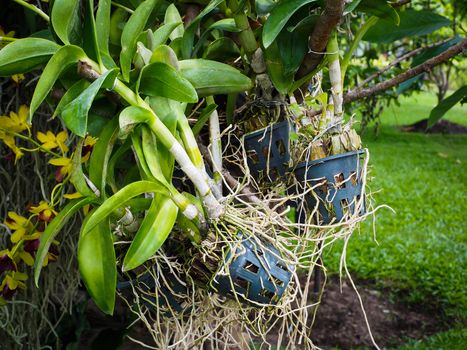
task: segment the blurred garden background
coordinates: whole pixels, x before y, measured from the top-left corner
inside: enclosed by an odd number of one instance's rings
[[[399,105],[392,104],[384,109],[380,117],[380,124],[375,132],[375,123],[369,125],[363,136],[364,142],[371,152],[371,180],[369,184],[377,205],[386,203],[394,212],[384,208],[377,212],[375,225],[376,235],[373,240],[373,222],[369,220],[362,224],[361,231],[351,238],[347,251],[347,263],[352,276],[358,281],[364,280],[377,289],[383,290],[393,303],[401,303],[425,313],[437,320],[438,334],[423,336],[424,340],[410,341],[399,349],[465,349],[467,345],[467,333],[465,329],[467,310],[466,275],[467,269],[467,234],[466,230],[467,208],[467,134],[436,134],[402,131],[403,125],[410,125],[428,117],[437,100],[433,90],[427,89],[399,99]],[[467,106],[458,104],[446,114],[444,119],[467,127]],[[328,252],[324,259],[330,266],[330,272],[338,274],[342,244],[337,244]]]

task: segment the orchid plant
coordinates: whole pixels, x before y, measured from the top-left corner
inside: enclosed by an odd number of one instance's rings
[[[344,104],[395,85],[398,81],[368,90],[357,88],[347,93],[344,87],[346,72],[362,40],[381,40],[369,30],[401,25],[401,33],[406,33],[395,5],[384,0],[322,1],[313,0],[273,1],[210,0],[199,5],[151,0],[118,1],[102,0],[51,0],[49,14],[22,0],[13,1],[38,14],[49,28],[31,37],[16,39],[11,32],[0,37],[2,44],[9,43],[0,50],[0,76],[16,76],[43,67],[29,107],[0,118],[0,139],[20,158],[25,150],[17,146],[14,138],[22,138],[51,156],[49,163],[57,167],[56,181],[61,184],[49,204],[55,216],[42,231],[34,265],[36,285],[60,230],[81,208],[87,208],[84,222],[81,227],[78,254],[81,276],[91,296],[104,312],[113,313],[118,265],[124,271],[134,270],[152,258],[177,224],[195,246],[204,238],[203,228],[222,219],[224,212],[221,174],[223,170],[221,126],[230,124],[241,121],[234,111],[241,92],[250,100],[278,100],[287,106],[288,116],[299,125],[298,136],[312,144],[311,159],[361,148],[359,136],[344,121]],[[36,134],[36,140],[23,134],[51,92],[60,95],[53,117],[60,118],[67,130],[56,134],[47,131]],[[204,124],[208,124],[213,176],[208,175],[197,137]],[[348,21],[356,13],[365,19],[353,36],[341,39],[336,27],[343,21]],[[175,167],[180,169],[193,184],[196,196],[185,192],[173,184]],[[121,255],[115,254],[114,241],[116,231],[129,239],[130,245]],[[6,265],[17,263],[19,258],[9,250],[2,255]],[[465,40],[451,47],[446,59],[462,51],[466,45]],[[402,77],[408,79],[438,63],[427,61],[426,65]],[[215,105],[217,95],[227,95],[225,110]],[[9,275],[9,288],[23,277]],[[65,193],[65,183],[74,185],[73,193]],[[68,195],[68,201],[57,201],[62,196]],[[268,121],[252,125],[269,125]]]

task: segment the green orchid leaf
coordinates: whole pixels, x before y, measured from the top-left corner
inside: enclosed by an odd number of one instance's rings
[[[0,76],[10,76],[14,74],[26,73],[34,69],[40,65],[46,62],[56,53],[60,46],[53,42],[52,41],[40,38],[23,38],[15,41],[5,46],[4,48],[0,50]]]
[[[131,211],[135,213],[136,212],[140,212],[148,210],[152,204],[153,198],[136,198],[128,201],[127,204]]]
[[[77,97],[64,108],[61,114],[65,124],[70,131],[79,136],[84,137],[86,134],[88,114],[90,108],[98,92],[102,87],[107,88],[111,88],[113,85],[118,73],[118,69],[113,69],[104,73]]]
[[[235,42],[231,39],[226,37],[221,37],[215,40],[208,46],[203,54],[203,58],[213,60],[222,61],[226,61],[235,59],[240,56],[241,53],[239,48]]]
[[[424,11],[406,10],[399,13],[400,20],[400,24],[396,25],[392,18],[387,18],[381,19],[367,32],[363,38],[363,40],[379,43],[390,43],[408,37],[425,35],[433,32],[440,28],[447,26],[451,24],[450,20],[431,11]]]
[[[276,6],[279,1],[280,0],[256,0],[255,3],[256,10],[256,14],[259,16],[264,16],[270,13],[272,9]]]
[[[361,0],[355,10],[365,13],[381,18],[392,19],[393,23],[397,26],[400,24],[400,18],[398,12],[385,0]]]
[[[180,72],[195,88],[199,96],[206,96],[246,91],[252,87],[251,79],[241,73],[236,69],[226,64],[214,61],[202,59],[191,59],[179,61]]]
[[[209,3],[188,26],[185,30],[182,40],[181,46],[182,56],[186,60],[192,56],[192,51],[194,43],[195,34],[199,24],[203,18],[215,9],[219,4],[223,2],[223,0],[211,0]]]
[[[293,25],[287,27],[287,31],[292,32],[300,31],[301,32],[306,33],[309,35],[311,34],[320,16],[315,14],[313,14],[307,16],[300,20],[297,24]]]
[[[96,199],[92,198],[88,198],[84,197],[84,198],[75,199],[66,204],[53,220],[49,223],[44,231],[41,235],[39,248],[36,254],[34,266],[34,276],[35,284],[37,287],[42,267],[45,259],[49,251],[50,246],[59,232],[79,209],[80,209],[86,205],[90,204]]]
[[[126,138],[128,135],[137,124],[143,123],[151,121],[154,117],[151,112],[146,109],[136,106],[129,106],[122,111],[119,116],[119,121],[120,131],[119,138]]]
[[[204,108],[197,121],[193,127],[192,130],[194,135],[196,136],[199,134],[203,127],[208,121],[210,116],[215,109],[216,111],[217,105],[215,104],[210,104]]]
[[[156,0],[148,0],[141,3],[129,18],[123,30],[121,37],[121,44],[122,50],[120,56],[120,64],[123,78],[125,81],[129,81],[129,75],[131,68],[132,59],[136,51],[136,46],[138,37],[143,30],[156,4]]]
[[[284,60],[283,62],[279,48],[278,41],[274,41],[265,51],[265,62],[268,74],[275,88],[282,94],[286,94],[289,90],[293,83],[294,75],[293,73],[286,73]]]
[[[109,48],[109,42],[110,30],[111,22],[110,24],[111,14],[111,0],[99,0],[95,23],[96,27],[98,47],[102,54],[110,57]]]
[[[160,62],[171,65],[174,68],[178,71],[178,69],[179,69],[177,56],[173,49],[166,45],[159,45],[153,52],[150,59],[150,63]]]
[[[156,30],[153,35],[154,40],[153,41],[154,46],[156,47],[160,45],[165,44],[167,40],[170,36],[173,31],[180,26],[182,26],[182,22],[175,22],[173,23],[168,23],[163,25]]]
[[[138,42],[137,45],[136,57],[137,57],[135,61],[135,66],[139,68],[140,69],[146,65],[150,63],[150,60],[152,56],[153,52],[145,46],[142,42]],[[137,59],[140,62],[136,62]]]
[[[146,66],[142,69],[139,81],[139,91],[144,94],[150,96],[160,96],[172,99],[177,101],[184,102],[194,103],[198,101],[198,97],[195,89],[192,85],[189,80],[185,79],[177,70],[168,64],[160,62],[156,62]]]
[[[159,153],[157,142],[154,135],[151,131],[147,126],[143,126],[141,131],[142,133],[142,140],[141,144],[143,155],[150,173],[154,178],[164,184],[167,184],[167,180],[170,180],[171,168],[173,168],[174,164],[169,165],[167,170],[167,176],[165,175],[162,166],[161,157]]]
[[[355,10],[362,0],[353,0],[345,5],[344,12],[345,13],[351,12]]]
[[[131,141],[132,140],[128,139],[114,151],[108,163],[108,166],[106,171],[107,175],[107,179],[106,180],[107,184],[111,187],[113,193],[118,192],[118,189],[115,177],[116,173],[115,169],[124,156],[128,154],[131,149]]]
[[[116,8],[113,12],[110,18],[110,22],[109,41],[112,45],[119,47],[121,44],[121,39],[122,33],[126,23],[129,16],[128,12],[121,8]]]
[[[160,193],[169,196],[169,191],[161,184],[154,181],[146,181],[136,181],[129,184],[107,199],[103,203],[93,214],[89,219],[87,223],[83,225],[83,235],[90,234],[93,229],[100,223],[106,219],[109,215],[117,209],[123,207],[127,201],[144,193]]]
[[[108,123],[109,119],[99,114],[94,113],[93,109],[92,107],[88,115],[88,120],[87,131],[88,135],[92,136],[93,137],[98,137],[101,132],[106,125]]]
[[[119,128],[118,117],[114,117],[112,120],[108,121],[99,136],[98,140],[94,146],[91,155],[89,165],[89,179],[99,190],[101,194],[101,198],[105,199],[106,195],[105,191],[106,187],[107,171],[108,167],[107,166],[119,133]]]
[[[193,50],[193,55],[194,57],[207,39],[209,34],[214,30],[221,30],[229,32],[239,32],[241,31],[237,26],[234,19],[230,18],[225,18],[227,19],[222,19],[212,24],[205,30],[196,44]]]
[[[172,3],[167,7],[164,20],[164,27],[171,28],[171,30],[165,29],[169,32],[167,37],[165,39],[161,44],[165,42],[169,36],[172,41],[178,38],[183,37],[184,32],[184,28],[182,24],[183,22],[179,12],[175,5]]]
[[[138,128],[131,133],[131,139],[134,152],[136,155],[138,168],[140,169],[141,177],[144,180],[148,180],[150,181],[155,180],[159,180],[153,176],[146,161],[146,158],[143,151],[141,136],[141,128]],[[159,178],[163,178],[162,176]]]
[[[449,96],[441,101],[437,106],[433,108],[430,114],[428,122],[428,128],[429,128],[436,124],[451,108],[459,102],[464,100],[467,96],[467,85],[464,85]]]
[[[176,112],[180,107],[180,103],[163,97],[147,97],[152,110],[154,111],[162,122],[173,135],[176,135],[178,113]],[[157,138],[157,148],[159,156],[160,166],[166,179],[171,179],[174,167],[174,157],[166,147]]]
[[[318,0],[291,0],[281,2],[276,6],[273,9],[265,24],[263,29],[262,36],[263,45],[266,49],[270,46],[282,30],[288,21],[300,8],[309,3],[317,1]]]
[[[51,15],[51,21],[53,29],[62,42],[67,45],[80,43],[82,35],[80,29],[80,0],[54,0]]]
[[[37,84],[31,101],[30,110],[29,121],[31,121],[32,117],[37,109],[44,100],[63,71],[70,66],[77,63],[78,61],[86,58],[84,51],[79,47],[71,45],[67,45],[62,47],[52,56],[44,70]]]
[[[170,198],[156,195],[144,219],[125,256],[123,264],[123,271],[127,271],[136,268],[153,256],[162,245],[172,230],[177,218],[178,208]]]
[[[85,79],[81,79],[74,84],[68,89],[60,100],[56,107],[52,117],[53,118],[61,114],[64,108],[71,102],[75,99],[87,88],[88,88],[91,83]]]
[[[96,195],[89,187],[85,179],[85,176],[83,172],[82,166],[82,147],[84,143],[84,139],[80,138],[78,142],[72,157],[72,168],[71,172],[70,181],[73,185],[76,190],[81,194],[86,197],[96,197]]]
[[[83,44],[82,46],[88,57],[102,65],[102,62],[99,45],[97,36],[96,23],[94,15],[94,0],[86,0],[86,14],[84,20],[84,27]]]
[[[305,30],[297,30],[292,32],[286,31],[282,31],[278,36],[276,40],[279,54],[280,58],[283,63],[284,76],[294,75],[297,71],[301,64],[305,56],[308,51],[308,39],[309,33]]]
[[[78,246],[78,259],[80,275],[90,295],[98,307],[106,314],[112,315],[114,310],[116,294],[117,273],[116,258],[110,226],[108,219],[101,222],[85,235],[81,233]]]

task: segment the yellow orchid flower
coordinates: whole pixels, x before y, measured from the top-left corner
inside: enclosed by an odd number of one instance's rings
[[[27,121],[29,111],[29,107],[25,105],[21,105],[17,113],[11,111],[9,117],[5,116],[0,116],[0,129],[7,133],[19,133],[29,128],[30,126]]]
[[[69,199],[73,199],[82,198],[83,196],[82,194],[78,192],[75,192],[70,194],[66,194],[65,193],[64,198]]]
[[[19,147],[16,146],[15,139],[13,135],[5,133],[1,128],[1,123],[0,126],[0,141],[4,141],[3,142],[6,146],[12,150],[15,155],[15,162],[21,158],[24,154]],[[1,115],[0,118],[2,118]]]
[[[0,140],[15,153],[15,162],[23,156],[23,152],[16,146],[15,142],[14,133],[20,133],[25,130],[29,130],[29,124],[27,123],[27,119],[29,111],[29,107],[25,105],[21,105],[19,109],[18,114],[12,111],[10,112],[10,116],[0,116]]]
[[[70,194],[66,194],[65,193],[64,198],[69,199],[73,199],[82,198],[83,196],[82,194],[78,192],[75,192]],[[87,215],[91,207],[88,203],[87,205],[83,206],[82,210],[84,215]]]
[[[34,214],[38,214],[38,216],[39,220],[47,222],[50,222],[52,218],[58,214],[53,208],[49,206],[48,202],[44,201],[40,201],[39,205],[30,207],[29,211]]]
[[[29,220],[24,217],[19,215],[14,212],[10,211],[7,218],[4,223],[13,231],[14,231],[10,238],[12,243],[16,243],[20,240],[26,235],[33,229],[33,225]]]
[[[83,163],[87,161],[90,157],[91,152],[93,148],[97,141],[97,138],[87,135],[85,139],[83,144],[82,151],[82,160],[81,160]]]
[[[45,134],[41,132],[38,132],[36,136],[38,140],[42,143],[42,147],[46,149],[50,150],[54,149],[58,147],[64,153],[68,151],[68,147],[65,143],[68,137],[67,131],[63,131],[59,132],[56,136],[53,132],[49,131],[48,130],[46,134]]]
[[[25,79],[24,74],[15,74],[11,76],[11,79],[17,84],[18,84]]]
[[[27,274],[20,272],[16,271],[12,271],[7,274],[2,282],[0,286],[0,296],[5,299],[11,299],[19,288],[22,289],[26,289],[26,286],[23,281],[26,281],[28,278]]]
[[[0,275],[5,271],[16,271],[17,268],[14,260],[14,256],[10,250],[9,249],[5,249],[1,251],[0,252]]]
[[[56,172],[55,177],[57,182],[62,182],[65,177],[69,174],[71,173],[73,165],[72,164],[72,159],[70,158],[65,157],[61,157],[59,158],[51,159],[48,163],[53,165],[59,167]]]
[[[47,266],[50,263],[57,261],[59,253],[58,248],[59,242],[55,240],[54,240],[50,246],[49,250],[43,263],[43,267]]]
[[[17,254],[20,260],[24,261],[25,264],[29,266],[33,266],[34,264],[34,259],[32,255],[28,252],[24,251],[18,251],[18,253]]]

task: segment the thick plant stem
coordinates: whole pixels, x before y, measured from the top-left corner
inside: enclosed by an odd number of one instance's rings
[[[185,147],[187,153],[193,163],[197,168],[202,169],[204,168],[204,163],[195,138],[193,133],[185,116],[184,115],[179,117],[177,122],[178,124],[178,128],[180,132],[180,136],[182,140]]]
[[[230,10],[232,11],[233,15],[236,25],[241,31],[239,34],[239,39],[242,47],[248,57],[257,49],[257,42],[253,32],[250,26],[248,18],[246,14],[244,13],[242,8],[239,8],[239,4],[238,0],[231,0],[229,3]]]
[[[217,187],[218,191],[222,193],[222,179],[221,175],[222,169],[222,150],[221,135],[220,130],[219,117],[216,109],[211,113],[209,121],[210,141],[210,151],[212,155],[214,176],[214,180]],[[212,96],[206,98],[207,105],[214,104],[214,100]]]
[[[359,28],[355,35],[355,37],[350,46],[343,59],[341,64],[341,68],[342,80],[344,80],[345,75],[346,71],[354,52],[357,48],[361,40],[368,30],[377,22],[379,18],[373,15],[364,25]]]
[[[218,199],[222,197],[222,193],[218,189],[215,183],[208,175],[206,171],[204,162],[194,135],[192,130],[187,120],[184,115],[178,118],[178,126],[180,133],[181,138],[184,145],[187,153],[193,163],[199,170],[203,175],[210,187],[213,192],[214,196]]]
[[[334,117],[331,124],[338,126],[337,125],[341,124],[343,116],[343,97],[342,78],[340,66],[339,55],[339,50],[336,33],[334,32],[331,37],[329,41],[327,46],[329,75],[331,84],[332,97],[334,105]]]
[[[190,220],[193,220],[198,217],[199,213],[198,210],[195,205],[190,202],[187,198],[172,186],[173,188],[171,189],[172,199],[177,206],[182,210],[182,214],[187,218]]]
[[[146,102],[123,83],[117,79],[114,88],[117,93],[131,105],[138,106],[151,112],[152,120],[147,120],[148,125],[161,142],[170,152],[174,157],[182,169],[190,179],[202,197],[210,218],[218,218],[223,212],[223,207],[214,196],[209,186],[204,173],[197,167],[193,163],[185,150],[154,112]]]

